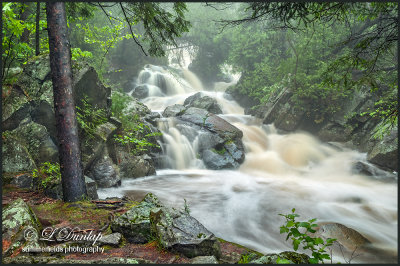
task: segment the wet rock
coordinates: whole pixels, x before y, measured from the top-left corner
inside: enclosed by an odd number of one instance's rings
[[[38,163],[40,164],[44,162],[50,162],[55,163],[59,161],[58,147],[54,144],[53,140],[49,136],[40,143],[39,150],[39,156]]]
[[[190,107],[181,115],[177,117],[177,128],[182,123],[191,127],[200,127],[200,129],[196,129],[196,135],[198,135],[198,147],[200,155],[207,168],[213,169],[236,168],[244,161],[245,155],[242,140],[243,132],[223,119],[203,109],[194,107]],[[185,134],[185,131],[180,130],[189,140],[192,139],[191,134]]]
[[[111,96],[111,88],[104,86],[101,82],[99,78],[97,73],[94,68],[88,65],[82,65],[74,74],[73,82],[74,100],[76,105],[83,109],[84,107],[82,100],[86,97],[88,101],[92,108],[101,109],[99,108],[109,111],[111,106],[107,99]]]
[[[13,252],[22,247],[31,248],[40,248],[38,233],[41,228],[40,223],[36,216],[29,206],[20,198],[10,203],[10,205],[3,209],[2,214],[2,241],[3,245],[2,249],[3,253],[2,252],[3,256],[9,256],[13,254]]]
[[[370,162],[378,165],[382,167],[388,168],[398,172],[398,132],[396,126],[389,135],[384,136],[383,140],[376,143],[372,149],[368,154],[367,158]]]
[[[352,251],[363,246],[370,244],[371,242],[357,231],[342,224],[336,223],[327,223],[320,226],[315,234],[318,236],[325,238],[334,238],[343,246],[348,250]]]
[[[183,104],[184,106],[188,106],[192,104],[194,101],[199,99],[204,96],[204,93],[203,92],[200,92],[196,93],[192,95],[185,99],[184,103]]]
[[[30,155],[37,165],[47,161],[54,162],[58,162],[58,149],[54,150],[54,148],[48,151],[48,153],[44,150],[46,143],[42,143],[51,141],[50,136],[45,126],[38,124],[27,119],[22,121],[19,127],[10,133],[15,136],[22,141],[25,145]],[[42,153],[40,153],[40,147],[42,147]],[[50,142],[46,144],[51,145]]]
[[[132,92],[132,96],[139,99],[143,99],[149,96],[149,90],[147,85],[140,85],[136,87],[135,87]]]
[[[88,175],[90,177],[95,180],[98,186],[98,187],[103,188],[118,186],[121,184],[121,180],[119,175],[119,171],[117,166],[113,164],[111,158],[106,155],[105,156],[96,162],[95,162],[93,167],[90,171]]]
[[[121,242],[122,236],[120,233],[111,233],[113,234],[106,235],[101,237],[98,241],[99,244],[102,245],[110,245],[115,247],[119,246],[120,242]]]
[[[217,259],[213,256],[196,256],[198,257],[194,257],[190,262],[192,264],[217,264],[219,263]]]
[[[36,168],[35,162],[29,153],[27,149],[19,140],[12,136],[8,136],[3,141],[2,150],[3,154],[2,162],[3,172],[12,172],[31,171]]]
[[[153,194],[149,193],[144,198],[139,204],[120,216],[112,222],[111,227],[112,232],[119,232],[126,238],[128,242],[135,243],[146,243],[151,240],[150,213],[151,210],[162,206],[158,200]]]
[[[95,181],[92,179],[86,176],[84,176],[85,180],[86,188],[88,197],[93,200],[99,199],[98,198],[97,189],[97,185]]]
[[[13,178],[10,183],[20,188],[33,188],[33,178],[31,175],[27,174],[22,174],[24,175],[20,175]]]
[[[168,106],[164,111],[162,115],[164,116],[162,117],[173,117],[178,116],[184,113],[186,109],[187,108],[180,104],[175,104],[171,106]]]
[[[249,263],[252,264],[279,264],[279,262],[277,262],[278,258],[287,260],[290,261],[285,263],[294,264],[309,264],[309,256],[303,253],[301,253],[285,251],[278,254],[267,254],[255,260],[250,261]]]
[[[150,157],[146,155],[140,156],[135,156],[131,154],[125,152],[120,154],[121,162],[119,165],[120,173],[121,178],[135,178],[152,175],[156,174],[155,167],[153,162]]]
[[[216,170],[230,168],[238,168],[240,164],[236,162],[226,151],[222,150],[222,154],[221,154],[216,150],[206,150],[202,152],[202,158],[205,165],[206,165],[208,169],[212,169]]]
[[[103,141],[108,141],[115,133],[117,129],[117,126],[114,124],[110,122],[107,122],[100,125],[96,128],[96,130],[95,134],[100,137]]]
[[[211,113],[217,114],[221,114],[222,112],[220,107],[216,100],[208,96],[202,96],[202,92],[199,92],[187,98],[184,102],[185,107],[194,107],[206,110],[210,112]]]
[[[220,244],[214,234],[209,231],[199,222],[187,213],[183,211],[163,207],[150,210],[150,219],[152,226],[152,230],[157,237],[159,244],[164,248],[178,252],[189,258],[200,256],[214,256],[219,258],[221,254]]]

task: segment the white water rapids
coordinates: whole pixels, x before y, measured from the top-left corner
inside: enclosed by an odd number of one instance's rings
[[[278,252],[292,249],[291,241],[285,241],[285,235],[279,234],[279,227],[284,224],[284,218],[277,214],[289,214],[294,207],[300,216],[298,220],[304,221],[313,218],[317,218],[317,223],[333,222],[342,224],[356,230],[372,242],[375,252],[360,251],[352,262],[397,262],[398,234],[397,182],[385,182],[376,177],[369,177],[352,172],[352,164],[357,161],[366,162],[366,154],[321,142],[311,135],[300,132],[284,135],[278,134],[272,125],[264,125],[253,117],[244,114],[243,109],[236,102],[225,99],[221,87],[226,88],[229,84],[218,83],[214,91],[204,91],[200,82],[193,73],[185,70],[184,79],[172,75],[164,69],[149,68],[145,71],[152,73],[147,84],[157,87],[157,80],[153,77],[156,71],[167,77],[167,93],[161,93],[159,88],[153,88],[151,95],[142,100],[151,110],[162,112],[166,107],[177,103],[182,104],[186,98],[199,91],[216,99],[224,114],[218,115],[243,131],[243,140],[247,158],[238,170],[207,170],[196,156],[196,139],[191,141],[181,133],[182,128],[176,128],[169,120],[159,124],[164,134],[164,141],[167,145],[164,152],[171,160],[168,168],[159,170],[155,176],[124,180],[119,188],[98,189],[99,198],[130,195],[139,200],[148,192],[153,193],[168,206],[183,207],[185,198],[193,216],[218,237],[238,243],[263,253]],[[334,250],[333,255],[334,262],[345,262],[343,256],[338,250]],[[344,253],[346,260],[350,255]]]

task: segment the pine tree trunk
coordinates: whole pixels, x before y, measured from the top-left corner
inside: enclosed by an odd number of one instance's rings
[[[71,54],[67,31],[67,25],[65,9],[65,3],[61,2],[46,2],[46,8],[49,40],[50,58],[50,63],[53,85],[54,103],[58,142],[59,150],[60,168],[61,172],[64,201],[68,202],[81,200],[87,195],[82,168],[80,149],[74,99],[73,100],[71,59]]]

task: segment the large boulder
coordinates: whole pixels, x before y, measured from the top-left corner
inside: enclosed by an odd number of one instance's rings
[[[3,172],[13,172],[30,171],[36,168],[36,164],[28,151],[25,145],[20,140],[12,136],[8,136],[3,139],[2,152],[2,164],[3,164],[2,168]]]
[[[54,111],[53,94],[49,58],[48,54],[35,57],[27,62],[15,83],[13,85],[11,91],[4,100],[2,108],[3,112],[2,122],[5,126],[3,129],[12,136],[14,140],[18,141],[16,152],[11,152],[7,149],[6,157],[3,157],[4,171],[13,171],[32,170],[32,165],[27,158],[30,157],[34,160],[36,164],[47,161],[54,162],[58,162],[58,155],[55,119]],[[97,109],[101,108],[105,110],[106,119],[110,115],[111,100],[110,102],[111,89],[104,86],[101,82],[94,68],[83,62],[79,62],[73,61],[73,85],[75,104],[83,110],[89,106]],[[84,146],[88,142],[87,137],[80,135],[80,142],[82,147],[84,166],[94,161],[93,155],[101,156],[105,147],[95,148],[104,144],[104,140],[91,149]],[[21,162],[21,154],[20,150],[28,151],[29,156],[24,156],[26,163]],[[84,105],[83,99],[86,99],[88,105]]]
[[[212,169],[238,168],[244,160],[245,154],[242,140],[243,132],[225,120],[214,114],[207,111],[207,110],[194,107],[190,107],[178,114],[175,118],[175,126],[191,143],[197,138],[197,149],[200,156],[207,168]]]
[[[121,233],[129,242],[134,243],[146,243],[151,240],[152,236],[151,232],[150,215],[151,210],[162,206],[159,201],[153,194],[149,193],[144,198],[139,204],[120,216],[116,219],[112,221],[111,226],[111,231]]]
[[[382,140],[376,143],[368,154],[367,158],[370,162],[378,165],[382,167],[387,168],[394,170],[398,172],[398,132],[397,127],[392,130],[390,134],[385,136]]]
[[[163,247],[180,253],[190,258],[198,256],[214,256],[218,258],[221,256],[220,244],[214,234],[209,231],[199,222],[193,217],[183,210],[170,209],[165,207],[154,209],[150,210],[150,219],[152,226],[152,231],[156,234],[159,244]]]
[[[287,260],[283,263],[288,264],[310,264],[309,261],[309,256],[303,253],[292,252],[288,251],[285,251],[280,253],[276,254],[275,253],[267,254],[257,259],[253,260],[248,263],[253,264],[282,264],[284,260]]]
[[[326,224],[321,224],[315,234],[320,237],[325,238],[335,238],[337,242],[349,251],[352,251],[361,247],[364,247],[372,243],[357,231],[342,224],[338,223],[324,223]]]
[[[88,174],[88,176],[95,180],[99,188],[105,188],[119,186],[121,185],[121,180],[119,174],[119,170],[117,166],[113,163],[111,159],[108,155],[104,155],[104,157],[95,162]]]
[[[163,112],[163,117],[174,117],[182,114],[186,109],[187,108],[180,104],[174,104],[174,105],[166,107],[164,111]]]
[[[131,95],[136,98],[140,99],[144,99],[144,98],[148,97],[149,93],[149,89],[147,85],[143,84],[134,88]]]
[[[185,99],[184,104],[185,107],[195,107],[209,111],[211,113],[218,114],[222,114],[222,112],[221,108],[215,99],[212,98],[208,96],[203,96],[203,92],[199,92]]]
[[[18,199],[10,203],[10,205],[3,209],[2,214],[2,251],[3,256],[9,256],[16,252],[21,248],[40,248],[39,241],[39,231],[41,228],[41,224],[32,210],[20,197]]]
[[[118,166],[120,170],[120,174],[121,178],[135,178],[152,175],[155,175],[156,173],[153,161],[152,161],[151,157],[146,154],[141,156],[135,156],[126,152],[121,152],[120,154],[121,162]]]

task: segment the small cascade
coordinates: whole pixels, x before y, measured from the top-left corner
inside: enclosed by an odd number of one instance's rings
[[[163,112],[166,107],[176,104],[183,104],[186,98],[198,92],[216,99],[223,113],[218,115],[241,130],[243,134],[242,140],[246,154],[245,159],[238,170],[206,170],[202,160],[197,158],[202,139],[202,131],[191,127],[171,117],[162,117],[157,120],[159,130],[163,133],[161,146],[163,151],[162,169],[158,169],[155,176],[122,181],[125,189],[115,188],[99,190],[99,197],[104,198],[111,196],[138,195],[153,192],[163,201],[172,205],[180,205],[183,199],[187,200],[191,210],[191,214],[217,236],[249,247],[263,253],[279,252],[291,249],[291,244],[283,235],[279,234],[279,226],[285,222],[279,213],[289,213],[293,207],[301,215],[300,220],[315,218],[322,223],[340,223],[357,231],[370,240],[372,247],[385,251],[386,255],[379,257],[381,252],[363,250],[353,263],[390,262],[397,257],[397,219],[398,213],[397,194],[397,180],[383,174],[377,170],[372,172],[383,176],[382,180],[376,176],[366,176],[359,172],[354,172],[354,163],[358,161],[369,167],[365,154],[321,142],[313,136],[303,132],[279,134],[273,125],[263,125],[261,120],[244,114],[244,110],[233,100],[225,98],[222,91],[235,82],[214,84],[215,91],[205,91],[195,75],[188,70],[147,65],[139,74],[138,82],[148,87],[148,96],[140,100],[153,111]],[[333,262],[344,262],[337,252]]]
[[[174,122],[174,118],[161,118],[158,122],[158,127],[163,134],[163,142],[161,146],[163,151],[164,157],[163,164],[165,168],[175,169],[204,168],[202,161],[196,158],[197,150],[197,145],[198,133],[193,129],[184,125],[177,126]]]

